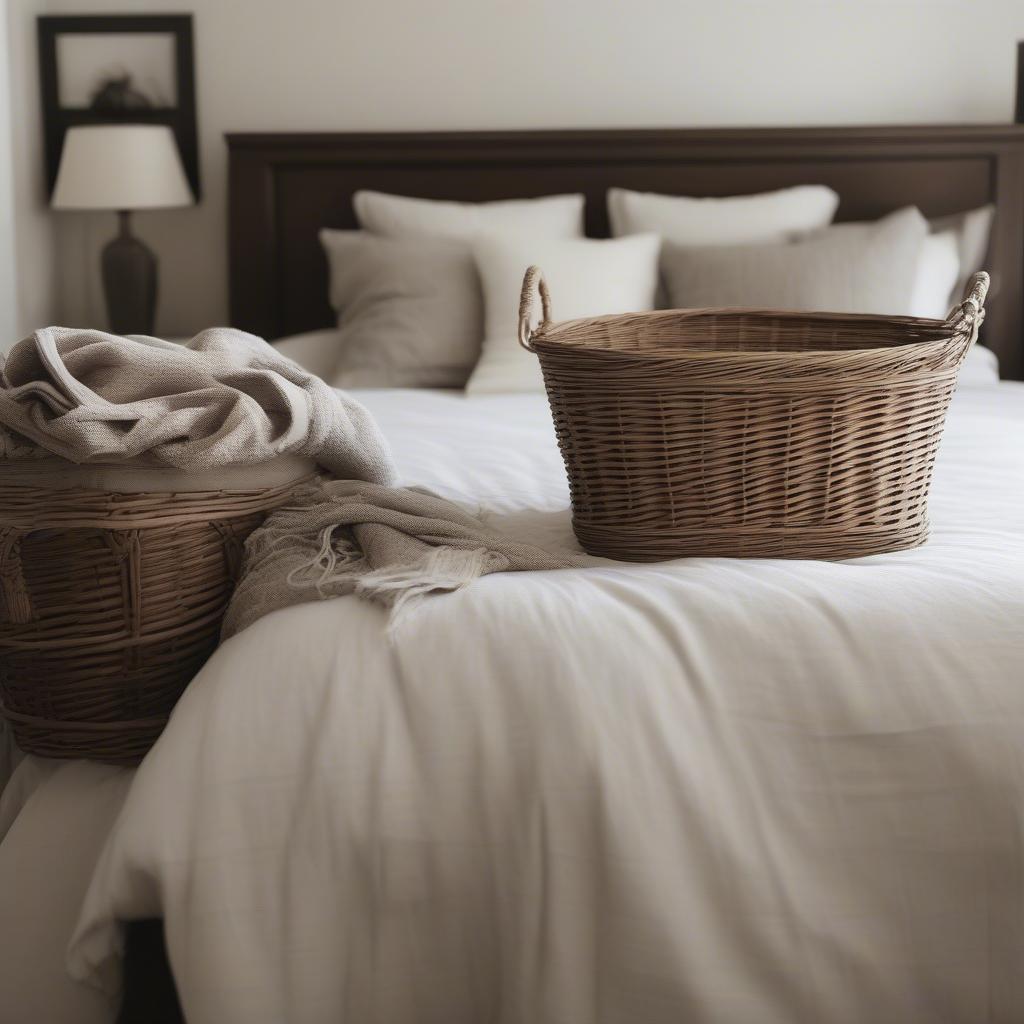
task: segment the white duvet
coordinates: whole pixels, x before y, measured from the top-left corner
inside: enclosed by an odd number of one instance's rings
[[[118,983],[118,918],[164,916],[172,965],[190,1024],[351,1022],[355,1024],[800,1024],[1024,1021],[1024,385],[965,388],[955,398],[934,482],[931,542],[917,550],[846,563],[698,560],[486,577],[460,594],[435,598],[404,619],[388,644],[380,610],[350,597],[276,612],[223,646],[187,691],[163,737],[139,771],[89,889],[69,963],[77,974],[112,990]],[[495,525],[538,543],[572,545],[564,477],[542,396],[471,399],[444,393],[381,392],[362,395],[392,442],[404,478],[484,510]]]

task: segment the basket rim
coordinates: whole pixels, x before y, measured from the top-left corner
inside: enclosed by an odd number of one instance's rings
[[[170,710],[165,714],[143,718],[103,721],[99,722],[95,721],[45,718],[15,711],[0,702],[0,716],[16,723],[44,728],[56,732],[101,734],[106,733],[120,734],[131,730],[148,731],[166,723],[170,715]]]
[[[898,315],[779,310],[761,307],[703,307],[691,309],[676,309],[610,314],[543,323],[531,333],[530,346],[569,349],[600,357],[637,359],[647,361],[671,359],[692,359],[714,361],[731,360],[739,356],[746,360],[770,362],[791,359],[797,355],[801,360],[826,361],[840,359],[848,360],[859,355],[876,358],[885,353],[895,353],[903,350],[930,353],[967,340],[972,332],[969,327],[950,324],[948,320]],[[725,314],[772,319],[813,320],[824,324],[847,325],[870,324],[879,325],[918,326],[929,331],[947,330],[940,336],[926,339],[902,341],[871,347],[840,349],[802,349],[798,352],[773,350],[739,349],[706,349],[682,345],[652,350],[620,349],[589,343],[563,340],[559,335],[568,330],[584,325],[604,325],[617,323],[638,316],[653,319],[695,319],[704,316]]]
[[[322,474],[314,472],[286,483],[255,489],[192,491],[116,491],[79,488],[56,489],[36,482],[0,479],[0,532],[7,527],[24,533],[51,529],[90,529],[122,531],[230,521],[269,511],[288,503],[295,493],[315,482]],[[0,470],[11,464],[0,458]]]

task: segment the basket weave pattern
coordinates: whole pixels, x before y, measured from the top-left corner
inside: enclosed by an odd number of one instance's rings
[[[537,267],[525,277],[520,312],[520,341],[540,358],[556,432],[569,478],[575,535],[590,554],[644,562],[686,556],[727,556],[841,559],[917,546],[928,536],[927,501],[933,466],[959,368],[980,327],[989,277],[976,274],[964,302],[944,321],[897,317],[746,310],[674,310],[551,323],[549,294]],[[529,329],[534,286],[539,286],[545,313],[539,328]]]
[[[280,487],[248,491],[126,494],[84,490],[56,490],[0,482],[0,698],[17,742],[24,751],[52,757],[86,757],[111,763],[135,763],[156,740],[181,692],[216,647],[221,620],[231,594],[246,537],[261,523],[267,511],[285,502],[301,480]]]

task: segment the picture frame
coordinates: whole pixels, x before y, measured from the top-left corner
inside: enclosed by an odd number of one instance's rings
[[[194,72],[193,19],[191,14],[167,14],[159,15],[100,15],[88,16],[44,15],[37,18],[40,81],[42,101],[47,195],[53,195],[65,134],[71,126],[98,124],[163,124],[170,127],[175,135],[185,172],[197,202],[201,194],[197,137]]]

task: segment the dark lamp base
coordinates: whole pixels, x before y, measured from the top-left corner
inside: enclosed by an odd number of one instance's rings
[[[117,334],[153,334],[157,291],[157,261],[152,251],[130,232],[129,212],[119,211],[120,233],[104,247],[102,254],[102,278],[106,300],[110,332]]]

